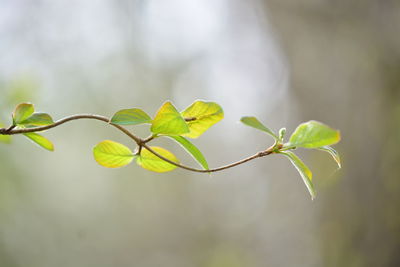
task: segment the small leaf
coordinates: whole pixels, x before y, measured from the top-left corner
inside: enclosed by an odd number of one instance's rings
[[[51,141],[48,140],[48,139],[41,135],[36,133],[24,133],[23,135],[30,139],[32,141],[45,149],[50,151],[54,151],[54,146]]]
[[[317,148],[321,147],[335,144],[340,141],[340,132],[331,128],[325,124],[315,121],[308,121],[310,122],[303,123],[298,126],[295,131],[290,138],[289,143],[285,144],[286,147],[294,147],[313,148]]]
[[[142,150],[140,154],[137,158],[136,160],[137,164],[145,169],[156,172],[166,172],[174,170],[176,166],[161,159],[155,155],[145,148],[142,148]],[[172,161],[177,163],[179,162],[177,158],[170,152],[164,148],[152,146],[150,149],[162,156]]]
[[[133,108],[131,109],[125,109],[121,110],[114,114],[114,115],[111,119],[111,123],[117,124],[120,125],[135,125],[147,123],[151,123],[151,119],[149,115],[144,112],[143,110],[137,108]]]
[[[177,135],[181,135],[189,132],[189,128],[183,117],[181,115],[176,109],[171,102],[167,101],[161,107],[158,111],[152,123],[151,130],[154,134]]]
[[[207,130],[213,125],[223,119],[224,115],[223,108],[222,110],[221,106],[214,102],[207,102],[198,100],[193,103],[183,111],[181,113],[184,118],[189,126],[190,132],[183,135],[190,138],[196,138],[203,134]]]
[[[109,140],[105,140],[97,144],[93,149],[93,154],[96,161],[101,165],[108,168],[116,168],[124,166],[128,164],[133,160],[134,156],[131,150],[127,147],[119,143]]]
[[[18,124],[25,126],[26,127],[32,127],[49,125],[54,123],[54,122],[50,115],[49,115],[45,113],[35,113],[23,121]]]
[[[0,143],[4,143],[7,144],[11,143],[11,139],[12,140],[10,135],[4,135],[0,134]],[[0,123],[0,128],[3,128],[4,126],[4,124]]]
[[[12,115],[14,125],[19,124],[23,121],[31,116],[34,112],[34,108],[32,104],[28,103],[22,103],[18,105],[17,106]]]
[[[278,136],[275,135],[269,128],[265,126],[255,117],[242,117],[241,120],[241,122],[248,126],[252,127],[265,132],[272,136],[275,140],[279,140]]]
[[[284,152],[278,152],[288,157],[291,162],[295,167],[301,176],[313,200],[315,197],[315,193],[312,182],[312,173],[308,167],[303,163],[299,157],[292,152],[288,151]]]
[[[334,149],[332,147],[328,146],[323,146],[325,147],[321,147],[317,149],[328,152],[330,154],[337,164],[339,169],[341,168],[341,161],[339,153]]]
[[[168,136],[178,142],[187,152],[191,154],[196,161],[205,169],[207,170],[209,169],[208,164],[205,158],[199,149],[187,139],[181,136]]]
[[[1,135],[0,133],[0,143],[10,144],[12,139],[11,140],[11,136],[9,135]]]

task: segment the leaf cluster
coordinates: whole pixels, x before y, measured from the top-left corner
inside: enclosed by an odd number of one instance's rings
[[[277,135],[267,127],[262,124],[256,117],[243,117],[241,120],[244,124],[262,131],[268,134],[274,138],[275,143],[272,149],[276,154],[281,154],[287,157],[297,170],[302,178],[312,198],[315,198],[315,190],[312,181],[312,173],[306,164],[294,153],[290,151],[299,148],[317,149],[328,152],[336,162],[339,169],[341,166],[340,157],[336,150],[330,146],[340,142],[340,132],[331,128],[324,124],[313,120],[300,124],[291,135],[288,142],[284,143],[284,137],[286,133],[286,129],[282,127]]]
[[[198,138],[213,125],[221,120],[224,115],[222,108],[217,103],[198,100],[182,111],[178,111],[171,101],[167,101],[161,106],[152,119],[146,112],[138,108],[124,109],[117,112],[111,118],[110,123],[118,125],[129,125],[150,124],[151,136],[145,139],[144,143],[162,137],[167,137],[173,140],[183,147],[206,171],[210,168],[204,156],[200,151],[188,138]],[[94,151],[94,155],[95,159],[100,165],[111,168],[124,166],[134,160],[140,166],[148,170],[159,172],[166,172],[174,170],[177,166],[165,161],[152,153],[149,149],[154,151],[163,157],[175,163],[180,163],[174,154],[164,148],[154,146],[146,147],[139,143],[135,153],[122,145],[115,142],[106,140],[95,146]],[[111,146],[116,149],[110,149]]]
[[[12,114],[12,124],[9,128],[9,130],[16,128],[22,129],[27,128],[32,128],[40,126],[44,126],[53,124],[54,122],[51,116],[47,113],[35,112],[34,105],[30,103],[22,103],[17,105]],[[27,133],[23,133],[23,135],[33,142],[47,150],[54,151],[54,146],[50,140],[43,136],[37,133],[31,132]],[[11,143],[11,136],[7,135],[0,135],[0,140],[7,143]]]

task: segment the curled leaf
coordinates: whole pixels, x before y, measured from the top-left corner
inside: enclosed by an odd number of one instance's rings
[[[23,121],[31,116],[34,112],[34,107],[32,104],[28,103],[20,103],[22,104],[17,105],[12,115],[14,125],[20,124]]]
[[[332,147],[328,146],[326,146],[322,147],[318,148],[318,149],[329,153],[335,161],[337,163],[339,170],[341,167],[341,161],[339,153],[334,149]]]

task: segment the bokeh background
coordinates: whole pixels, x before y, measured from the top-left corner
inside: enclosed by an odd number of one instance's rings
[[[115,170],[102,168],[93,160],[91,148],[101,140],[112,139],[134,148],[132,142],[116,130],[96,121],[78,121],[63,125],[45,133],[57,146],[53,154],[16,135],[11,145],[0,144],[0,267],[98,266],[187,267],[327,266],[400,266],[400,174],[400,1],[246,0],[216,0],[56,1],[1,0],[0,5],[0,114],[2,123],[9,123],[13,106],[22,101],[34,102],[37,110],[49,112],[56,119],[76,113],[92,113],[110,116],[121,108],[141,107],[152,115],[165,100],[172,100],[181,110],[198,98],[219,102],[225,110],[225,119],[195,141],[214,167],[237,160],[269,146],[272,141],[267,135],[237,123],[242,115],[255,115],[272,129],[287,127],[290,134],[300,122],[313,119],[322,121],[342,131],[342,142],[336,146],[343,159],[343,168],[337,172],[334,162],[324,152],[298,151],[313,171],[318,197],[312,202],[297,172],[284,157],[271,156],[210,176],[179,170],[166,174],[151,173],[134,165]],[[158,140],[186,163],[196,165],[177,145]],[[142,137],[148,134],[146,127],[131,127]]]

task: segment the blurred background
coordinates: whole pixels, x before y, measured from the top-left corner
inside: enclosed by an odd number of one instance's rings
[[[327,153],[314,151],[298,151],[314,173],[317,198],[312,201],[298,173],[284,157],[270,156],[210,176],[179,170],[165,174],[152,173],[132,164],[120,169],[105,169],[92,160],[92,146],[105,139],[112,139],[134,148],[134,144],[122,134],[98,121],[76,121],[48,131],[45,135],[55,143],[56,149],[52,154],[32,144],[22,136],[15,136],[11,145],[0,144],[0,267],[96,266],[187,267],[329,266],[400,266],[400,89],[400,1],[248,0],[214,0],[52,1],[2,0],[0,7],[0,121],[9,125],[11,112],[16,104],[25,101],[33,102],[37,110],[48,112],[56,119],[76,113],[92,113],[110,116],[119,109],[138,107],[153,115],[162,103],[169,98],[181,110],[198,98],[220,103],[225,111],[225,119],[193,142],[200,147],[213,168],[246,157],[271,145],[273,140],[262,133],[237,123],[242,115],[255,115],[272,129],[287,127],[289,135],[299,123],[312,119],[319,120],[342,131],[342,142],[335,147],[342,155],[343,167],[339,172]],[[171,150],[186,164],[197,166],[178,146],[166,141],[156,141]],[[149,134],[145,126],[129,128],[142,136]]]

